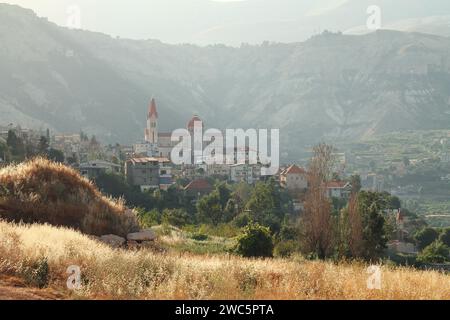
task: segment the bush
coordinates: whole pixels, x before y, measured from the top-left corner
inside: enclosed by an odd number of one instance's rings
[[[269,228],[260,225],[256,223],[257,224],[250,224],[245,227],[242,235],[237,240],[236,252],[241,255],[245,257],[273,257],[273,248],[274,246],[272,237]]]
[[[445,263],[449,261],[450,261],[450,250],[448,246],[439,241],[435,241],[424,249],[419,255],[417,261],[423,263]]]
[[[414,236],[414,240],[415,240],[419,250],[423,250],[423,249],[431,244],[436,240],[438,239],[439,235],[438,231],[432,228],[424,228],[416,233]]]
[[[300,236],[299,237],[299,232],[298,227],[286,225],[283,225],[280,231],[279,236],[280,240],[283,241],[294,240],[298,240]]]
[[[189,217],[185,210],[179,209],[165,209],[163,212],[162,217],[161,219],[163,224],[167,224],[172,225],[177,227],[181,227],[185,225],[189,222]]]
[[[439,237],[439,241],[446,245],[450,247],[450,228],[443,229]]]
[[[204,241],[208,240],[208,235],[200,233],[196,233],[191,236],[191,237],[193,240],[200,241]]]
[[[161,223],[161,216],[160,212],[156,209],[151,210],[150,212],[146,212],[145,209],[141,208],[136,208],[135,210],[137,213],[138,218],[140,226],[143,228],[149,228],[153,226],[158,225]]]
[[[232,222],[236,227],[241,228],[246,226],[251,222],[251,218],[248,213],[242,213],[235,217]]]
[[[285,258],[289,257],[293,254],[298,251],[299,247],[297,242],[291,240],[289,241],[283,241],[277,244],[274,249],[274,255],[277,257]]]
[[[43,288],[48,285],[49,277],[49,267],[48,263],[47,258],[43,257],[38,260],[29,266],[23,268],[22,273],[25,280],[28,285],[34,286],[39,288]]]

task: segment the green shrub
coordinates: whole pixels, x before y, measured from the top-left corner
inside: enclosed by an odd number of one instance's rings
[[[241,228],[246,226],[251,222],[251,218],[248,213],[242,213],[240,214],[234,218],[232,222],[236,227]]]
[[[242,235],[238,237],[236,249],[237,253],[245,257],[273,257],[273,248],[274,246],[272,237],[269,228],[260,225],[256,223],[257,224],[250,224],[245,227]]]
[[[423,249],[431,244],[436,240],[437,240],[439,236],[439,232],[435,229],[431,228],[424,228],[416,233],[414,236],[414,240],[415,240],[419,250],[423,250]]]
[[[299,247],[297,242],[295,241],[290,240],[288,241],[283,241],[277,244],[274,249],[274,256],[284,258],[289,257],[293,254],[298,251]]]
[[[443,229],[439,237],[439,241],[445,244],[445,245],[450,247],[450,228]]]
[[[24,267],[22,271],[23,276],[27,284],[33,286],[40,288],[44,288],[48,285],[49,277],[49,267],[48,262],[46,257],[43,257],[38,260],[34,262],[29,266]]]
[[[161,216],[160,212],[156,209],[154,209],[149,212],[145,211],[146,210],[142,208],[138,208],[134,210],[138,213],[137,214],[140,226],[143,228],[149,228],[156,225],[159,225],[161,221]]]
[[[448,246],[439,241],[435,241],[424,249],[419,255],[417,259],[419,261],[417,262],[426,263],[445,263],[449,261],[450,261],[450,250]]]
[[[204,241],[208,240],[208,235],[200,233],[196,233],[191,236],[191,237],[193,240],[200,241]]]
[[[298,227],[287,225],[283,225],[280,231],[279,236],[280,240],[283,241],[294,240],[298,240],[299,238],[299,232]]]
[[[187,213],[187,212],[181,209],[165,209],[163,212],[161,220],[163,224],[167,224],[172,225],[177,227],[181,227],[189,223],[189,217]]]

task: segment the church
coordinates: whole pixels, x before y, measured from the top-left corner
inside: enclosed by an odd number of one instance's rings
[[[166,158],[170,160],[170,154],[172,149],[178,142],[171,142],[171,132],[159,132],[158,118],[159,118],[155,99],[153,97],[148,108],[146,125],[143,143],[139,143],[134,146],[134,154],[150,157]],[[196,115],[187,123],[187,129],[191,131],[194,126],[194,122],[201,122],[201,119]]]

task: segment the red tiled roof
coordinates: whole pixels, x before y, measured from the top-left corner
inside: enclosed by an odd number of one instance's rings
[[[283,173],[284,174],[306,174],[306,171],[302,168],[301,168],[296,165],[292,165],[286,169]]]
[[[348,182],[342,181],[331,181],[327,183],[327,188],[335,188],[335,189],[339,188],[343,188],[347,186],[348,184]]]
[[[167,158],[161,157],[140,157],[136,158],[132,158],[128,160],[134,163],[142,163],[153,162],[157,162],[162,163],[169,162],[171,161]]]
[[[189,183],[184,189],[187,190],[205,190],[212,189],[212,186],[207,180],[203,179],[198,179]]]

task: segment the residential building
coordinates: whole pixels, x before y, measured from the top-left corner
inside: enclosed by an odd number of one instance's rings
[[[236,183],[243,182],[247,183],[248,184],[253,184],[260,180],[261,176],[261,166],[259,165],[239,164],[234,165],[230,166],[230,180]]]
[[[301,168],[296,165],[292,165],[287,168],[281,171],[280,176],[280,185],[289,191],[303,191],[308,188],[308,184],[307,173],[305,169]]]
[[[331,181],[327,183],[327,189],[326,187],[327,196],[331,198],[337,198],[344,199],[348,198],[352,190],[351,184],[349,182],[341,181]]]
[[[198,199],[205,195],[209,194],[213,191],[213,187],[209,181],[205,179],[196,179],[189,183],[184,189],[186,195]]]
[[[213,164],[207,166],[207,172],[208,176],[220,176],[227,177],[227,179],[230,175],[230,166],[225,164]]]
[[[98,177],[100,175],[106,173],[119,173],[121,168],[120,165],[105,161],[101,160],[92,160],[94,161],[90,161],[83,163],[81,163],[78,168],[82,176],[83,176],[89,179],[94,179]]]
[[[133,158],[126,161],[125,166],[125,173],[127,180],[130,185],[140,187],[141,191],[147,191],[151,189],[155,189],[159,188],[160,184],[160,161],[158,158],[150,157],[146,157],[144,158]]]
[[[174,184],[173,180],[173,176],[172,167],[170,160],[166,158],[158,158],[159,162],[159,188],[162,190],[167,190]]]

